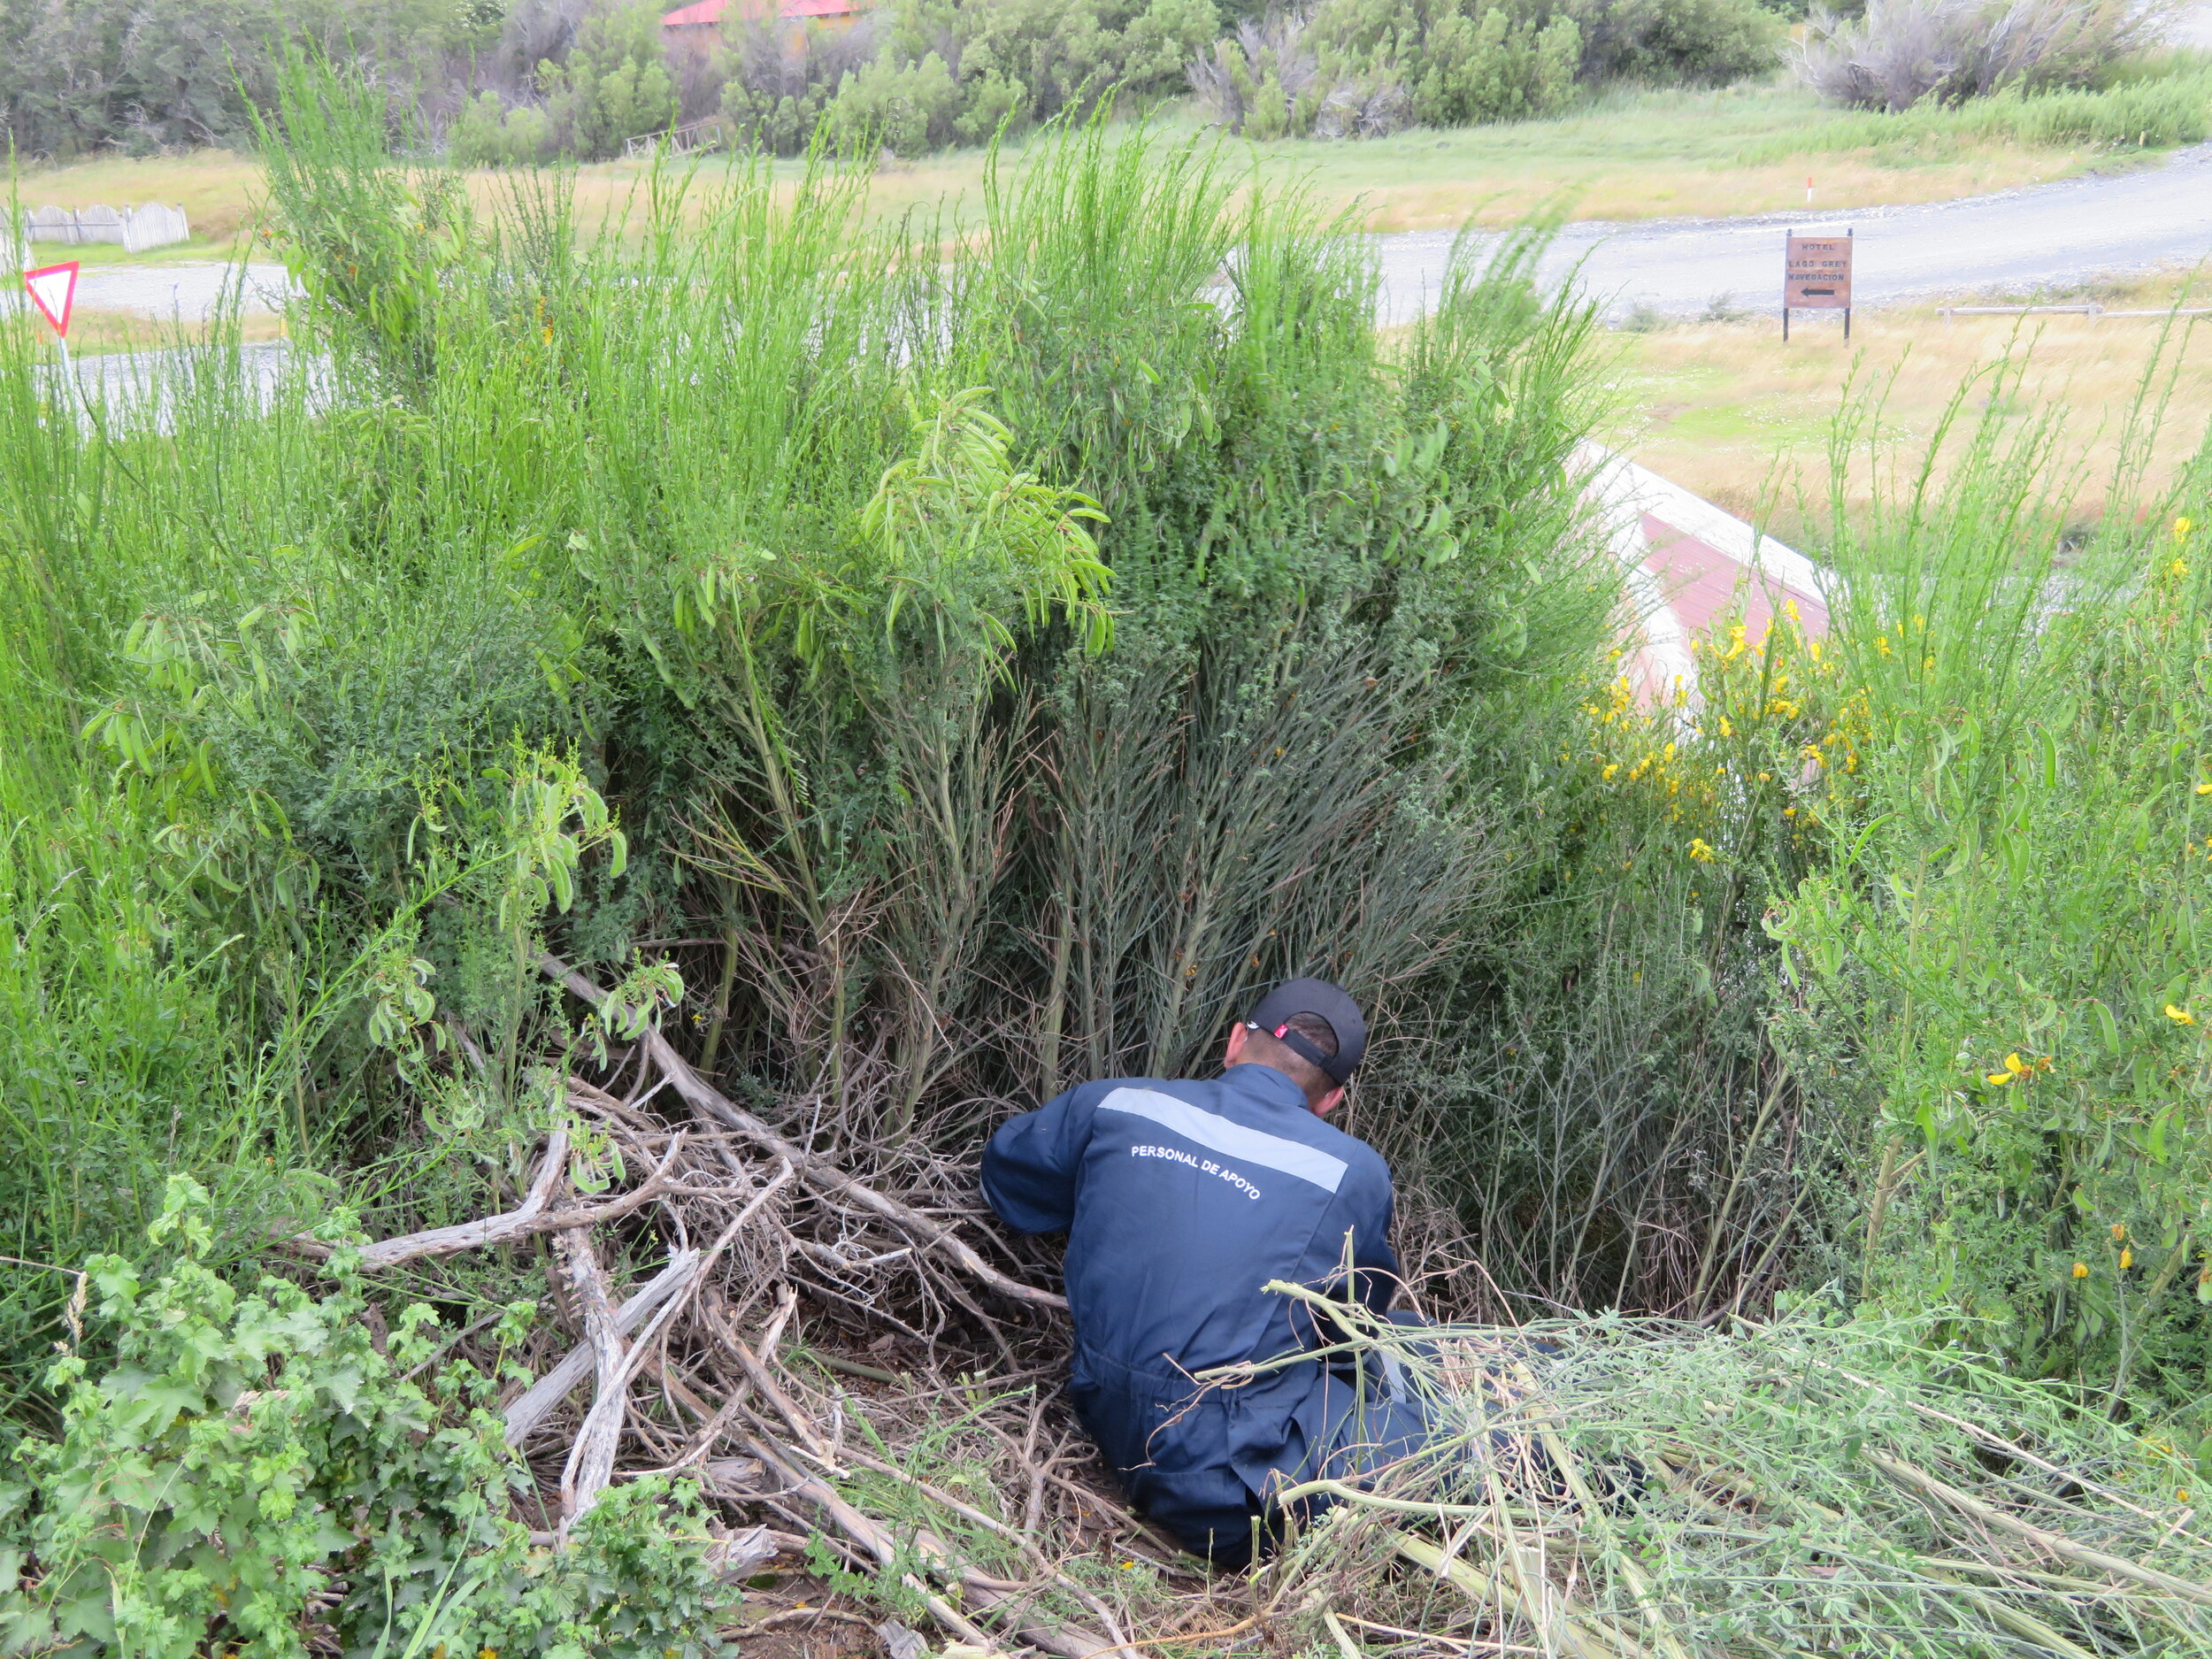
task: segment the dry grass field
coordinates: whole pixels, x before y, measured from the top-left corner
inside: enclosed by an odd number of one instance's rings
[[[2008,427],[2022,431],[2052,410],[2063,410],[2062,450],[2079,471],[2078,513],[2098,510],[2129,413],[2144,387],[2170,401],[2151,463],[2154,487],[2170,481],[2212,423],[2212,316],[2175,318],[2062,315],[1943,318],[1933,303],[1857,313],[1847,346],[1837,319],[1800,317],[1786,347],[1775,318],[1699,322],[1618,336],[1618,409],[1610,441],[1665,476],[1748,518],[1763,515],[1786,541],[1801,532],[1807,511],[1823,511],[1829,495],[1831,425],[1847,397],[1868,401],[1874,452],[1918,457],[1962,384],[1976,375],[1966,412],[1976,417],[1993,396]],[[2133,284],[2107,284],[2052,303],[2093,299],[2116,311],[2212,303],[2212,284],[2172,277]],[[1870,457],[1863,445],[1847,472],[1850,505],[1863,506],[1870,495]]]
[[[1825,211],[1947,200],[2069,176],[2095,166],[2135,165],[2137,153],[2052,149],[1916,132],[1909,141],[1832,150],[1850,113],[1828,107],[1796,86],[1747,85],[1712,91],[1620,91],[1605,94],[1573,115],[1548,120],[1444,131],[1416,130],[1378,141],[1336,144],[1222,141],[1229,164],[1273,185],[1301,180],[1324,208],[1351,212],[1366,230],[1385,231],[1509,224],[1555,205],[1572,219],[1626,219],[1758,213],[1804,206],[1809,177],[1816,206]],[[261,184],[257,163],[227,151],[100,162],[23,171],[18,188],[26,204],[171,201],[184,206],[195,228],[195,254],[228,243],[252,215]],[[978,212],[986,154],[971,149],[885,165],[875,180],[869,211],[881,219],[949,204],[956,225]],[[579,169],[576,202],[587,224],[611,214],[629,224],[643,212],[637,191],[647,164],[618,161]],[[1033,151],[1018,142],[1006,149],[1006,165],[1018,173]],[[1194,130],[1190,116],[1172,111],[1158,119],[1171,131]],[[501,188],[496,174],[477,175],[487,197]],[[800,163],[776,162],[778,176],[795,180]],[[700,164],[710,175],[732,164],[712,157]]]

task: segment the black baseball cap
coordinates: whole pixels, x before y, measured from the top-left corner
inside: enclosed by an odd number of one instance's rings
[[[1247,1018],[1249,1026],[1265,1031],[1340,1085],[1346,1083],[1363,1056],[1367,1030],[1358,1005],[1344,989],[1327,981],[1302,978],[1286,981],[1270,993]],[[1330,1056],[1286,1023],[1298,1014],[1310,1014],[1324,1019],[1336,1034],[1338,1051]]]

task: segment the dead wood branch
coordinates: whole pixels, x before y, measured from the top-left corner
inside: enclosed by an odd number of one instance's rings
[[[900,1481],[965,1519],[999,1535],[1016,1547],[1041,1571],[1062,1589],[1078,1598],[1102,1623],[1117,1643],[1125,1639],[1110,1609],[1093,1594],[1058,1571],[1033,1540],[1043,1534],[1041,1524],[1025,1533],[957,1499],[943,1489],[854,1447],[847,1447],[841,1455],[844,1458]]]
[[[581,1315],[595,1373],[595,1397],[563,1470],[560,1485],[563,1533],[587,1510],[611,1479],[626,1404],[627,1349],[615,1326],[605,1274],[587,1233],[573,1229],[558,1234],[556,1246],[563,1256],[569,1284]]]
[[[573,1349],[505,1409],[504,1437],[509,1445],[519,1445],[592,1371],[595,1356],[589,1345]],[[627,1337],[668,1297],[687,1288],[696,1276],[703,1258],[695,1249],[675,1252],[663,1270],[626,1300],[614,1314],[617,1335]]]
[[[565,1131],[555,1131],[549,1140],[548,1151],[524,1201],[514,1211],[374,1242],[360,1247],[363,1271],[381,1271],[422,1259],[443,1257],[536,1234],[588,1228],[626,1216],[674,1188],[670,1171],[682,1146],[680,1135],[644,1183],[604,1204],[550,1211],[544,1208],[565,1164],[568,1140]],[[317,1261],[327,1261],[334,1253],[334,1246],[302,1234],[287,1241],[289,1248]]]
[[[957,1584],[970,1604],[1010,1616],[1022,1640],[1061,1659],[1137,1659],[1132,1648],[1107,1636],[1071,1624],[1056,1624],[1039,1619],[1027,1606],[1029,1589],[984,1573],[958,1557],[941,1540],[927,1532],[917,1532],[913,1541],[916,1551],[942,1578]],[[806,1498],[849,1537],[888,1566],[897,1558],[896,1543],[887,1529],[856,1509],[820,1479],[800,1475],[775,1448],[756,1438],[752,1443],[764,1467],[782,1475],[790,1494]],[[933,1617],[963,1640],[992,1647],[991,1640],[918,1582],[914,1586],[927,1595]]]
[[[899,1553],[895,1542],[887,1531],[849,1504],[821,1479],[802,1475],[766,1441],[755,1439],[752,1447],[764,1466],[781,1479],[787,1494],[803,1498],[819,1510],[841,1532],[884,1566],[895,1565]],[[930,1614],[941,1627],[964,1641],[994,1651],[998,1648],[988,1634],[954,1609],[944,1598],[912,1573],[905,1573],[902,1580],[921,1595]]]
[[[371,1243],[360,1248],[361,1263],[365,1271],[374,1271],[423,1258],[453,1255],[550,1228],[541,1223],[552,1193],[565,1167],[569,1141],[565,1131],[555,1130],[549,1138],[546,1154],[521,1206],[504,1214]],[[336,1252],[333,1245],[303,1234],[286,1240],[289,1248],[314,1260],[326,1261]]]
[[[818,1463],[834,1470],[835,1463],[829,1448],[820,1439],[808,1418],[772,1375],[766,1364],[749,1348],[736,1330],[727,1310],[717,1296],[708,1307],[710,1325],[726,1350],[736,1360],[749,1384],[771,1405],[807,1454]],[[771,1342],[781,1333],[780,1318],[771,1333]],[[789,1303],[780,1312],[787,1317]]]
[[[769,1528],[758,1525],[742,1529],[716,1542],[706,1551],[708,1563],[719,1576],[727,1580],[742,1580],[780,1553],[781,1546]]]
[[[867,1211],[954,1263],[970,1277],[1010,1300],[1064,1311],[1065,1298],[1018,1281],[994,1267],[949,1228],[864,1184],[826,1159],[791,1142],[707,1084],[657,1028],[648,1027],[641,1039],[643,1047],[679,1094],[695,1110],[739,1133],[757,1145],[791,1164],[809,1187]],[[538,958],[541,971],[595,1010],[604,1002],[606,993],[557,958],[547,953]]]

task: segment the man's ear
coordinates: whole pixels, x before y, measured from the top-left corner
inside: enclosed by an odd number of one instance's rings
[[[1225,1070],[1240,1064],[1248,1029],[1245,1022],[1240,1020],[1233,1024],[1226,1043],[1223,1064]]]
[[[1311,1102],[1311,1110],[1317,1117],[1326,1117],[1342,1102],[1346,1090],[1344,1086],[1340,1085],[1323,1096],[1318,1101]]]

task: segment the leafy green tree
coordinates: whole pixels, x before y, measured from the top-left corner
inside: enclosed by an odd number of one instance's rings
[[[665,129],[677,120],[678,97],[659,32],[660,5],[646,1],[595,12],[584,21],[566,63],[541,65],[540,80],[548,96],[548,113],[557,142],[564,152],[585,159],[603,159],[620,153],[626,139]]]
[[[493,39],[500,13],[488,0],[373,0],[362,5],[320,0],[294,6],[252,0],[10,0],[0,7],[0,120],[20,153],[64,157],[116,144],[139,154],[179,146],[242,144],[250,136],[249,111],[273,107],[276,64],[288,45],[375,64],[388,85],[413,90],[448,77],[451,62]]]

